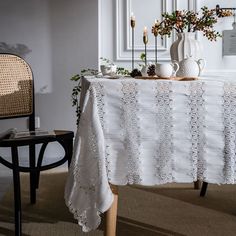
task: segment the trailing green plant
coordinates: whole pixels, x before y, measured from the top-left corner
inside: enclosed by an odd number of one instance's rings
[[[146,55],[145,53],[141,53],[140,55],[140,59],[141,59],[143,63],[144,61],[145,63]]]
[[[80,74],[77,74],[71,77],[70,80],[78,83],[73,87],[71,97],[72,102],[72,106],[75,107],[76,117],[77,117],[76,122],[77,126],[79,123],[79,122],[81,114],[80,100],[79,100],[81,89],[81,78],[87,75],[95,76],[99,74],[98,70],[94,69],[85,69],[81,70]]]
[[[73,108],[75,105],[75,110],[77,119],[76,120],[76,124],[78,125],[81,114],[81,109],[79,103],[79,95],[81,91],[81,84],[79,83],[78,85],[74,86],[74,89],[73,87],[71,96],[72,104]]]
[[[117,67],[117,74],[120,75],[129,76],[130,75],[130,71],[129,70],[122,67]]]
[[[145,64],[146,54],[145,53],[141,53],[140,55],[140,59],[142,62],[143,63],[139,63],[138,66],[142,68]]]
[[[79,74],[74,75],[69,79],[72,81],[78,83],[73,87],[71,97],[72,102],[72,106],[75,107],[76,117],[77,117],[76,122],[77,126],[79,123],[79,122],[81,114],[80,100],[81,84],[81,78],[85,76],[97,76],[102,72],[100,72],[96,69],[92,69],[88,68],[86,69],[82,69]],[[118,67],[117,70],[117,74],[120,75],[125,76],[130,75],[130,71],[122,67]],[[114,63],[110,60],[102,57],[99,59],[103,62],[102,63],[109,66],[110,65],[114,65]]]

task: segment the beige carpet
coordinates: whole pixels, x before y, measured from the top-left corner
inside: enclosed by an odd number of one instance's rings
[[[178,236],[236,236],[236,185],[220,186],[210,185],[206,198],[199,198],[199,190],[193,190],[193,184],[183,185],[176,184],[174,185],[167,185],[156,188],[120,187],[119,194],[118,221],[117,236],[165,236],[169,235]],[[38,196],[37,204],[33,206],[29,204],[28,181],[28,175],[22,175],[22,196],[23,218],[23,236],[78,236],[82,235],[93,236],[98,236],[103,235],[103,225],[99,230],[86,234],[82,233],[79,226],[76,223],[64,203],[63,195],[66,173],[46,173],[42,175]],[[0,235],[14,235],[12,192],[10,189],[0,204]]]

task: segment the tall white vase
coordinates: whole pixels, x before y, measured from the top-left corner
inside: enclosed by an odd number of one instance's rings
[[[174,60],[179,62],[186,58],[191,57],[195,60],[198,60],[202,58],[202,50],[201,45],[199,41],[195,39],[195,33],[191,32],[187,32],[185,33],[178,33],[177,35],[177,39],[171,46],[170,50],[171,60],[174,61]]]

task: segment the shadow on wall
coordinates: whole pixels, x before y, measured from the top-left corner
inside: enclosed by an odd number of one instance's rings
[[[27,54],[28,54],[33,51],[26,46],[27,45],[21,44],[16,44],[14,45],[8,44],[4,42],[0,42],[0,53],[8,53],[17,55],[23,58],[25,58]]]

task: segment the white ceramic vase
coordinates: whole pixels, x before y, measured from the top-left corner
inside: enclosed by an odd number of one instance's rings
[[[202,50],[200,42],[197,40],[195,38],[196,33],[192,32],[188,32],[184,33],[178,33],[177,35],[177,39],[171,46],[170,50],[171,60],[180,62],[186,58],[191,57],[195,60],[200,60],[198,59],[202,58]]]

